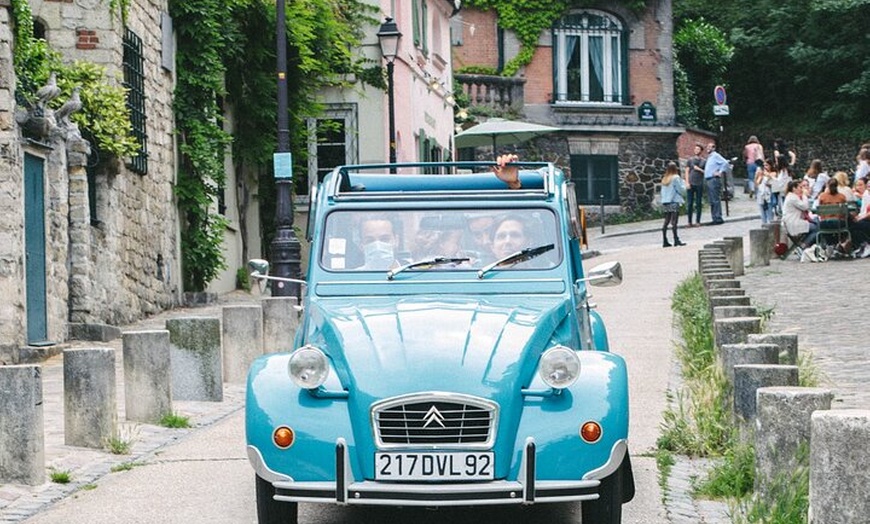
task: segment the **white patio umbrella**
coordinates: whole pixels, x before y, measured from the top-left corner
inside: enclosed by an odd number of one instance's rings
[[[518,121],[496,118],[492,118],[487,121],[469,128],[455,135],[454,141],[457,148],[490,146],[495,150],[499,142],[503,144],[520,143],[542,135],[558,131],[559,128]]]

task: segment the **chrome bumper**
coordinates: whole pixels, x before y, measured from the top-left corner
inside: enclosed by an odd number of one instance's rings
[[[355,482],[352,476],[346,442],[339,438],[336,444],[336,482],[297,482],[285,476],[278,475],[266,468],[258,451],[250,447],[248,455],[258,475],[271,482],[276,490],[275,500],[287,502],[326,503],[345,505],[434,506],[460,506],[510,504],[526,504],[591,500],[599,498],[598,491],[600,480],[619,467],[627,451],[627,446],[624,440],[619,441],[613,446],[609,460],[605,465],[586,475],[583,480],[569,481],[544,481],[536,479],[535,470],[536,453],[534,439],[528,438],[523,451],[520,474],[516,481],[494,481],[471,483],[428,484],[420,483],[390,483],[369,481]]]

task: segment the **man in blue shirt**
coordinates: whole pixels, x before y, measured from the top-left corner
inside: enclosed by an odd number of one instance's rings
[[[727,172],[730,168],[730,163],[721,155],[715,150],[715,143],[711,142],[706,145],[707,156],[704,173],[706,187],[711,208],[712,224],[715,225],[724,223],[721,206],[721,194],[724,180]]]

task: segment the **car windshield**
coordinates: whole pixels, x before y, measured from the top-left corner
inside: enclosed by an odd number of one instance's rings
[[[561,252],[554,213],[546,208],[502,208],[492,210],[458,209],[368,210],[336,211],[327,215],[320,259],[321,267],[331,271],[396,271],[451,271],[476,270],[523,250],[553,243],[555,247],[541,254],[499,269],[548,269],[559,263]]]

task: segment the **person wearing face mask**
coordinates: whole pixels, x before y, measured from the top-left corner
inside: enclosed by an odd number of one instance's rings
[[[365,217],[360,225],[360,244],[364,255],[365,263],[358,269],[369,270],[385,270],[398,266],[395,253],[399,245],[399,239],[394,229],[393,223],[387,215],[371,215]]]

